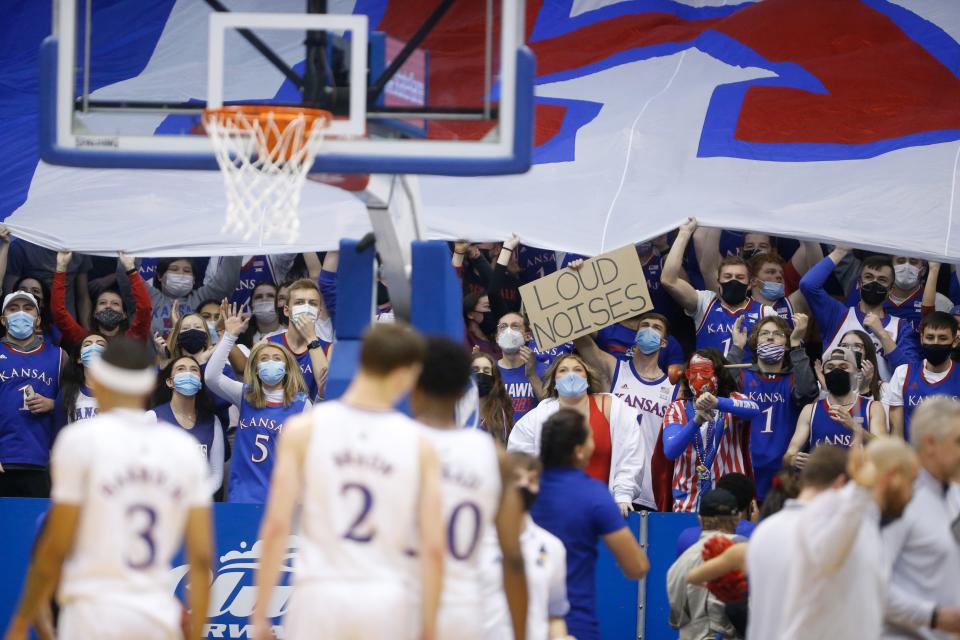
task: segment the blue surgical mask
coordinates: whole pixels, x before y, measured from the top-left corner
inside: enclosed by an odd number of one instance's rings
[[[778,300],[784,297],[785,293],[785,288],[783,283],[777,282],[763,282],[761,286],[761,294],[766,298],[770,300]]]
[[[174,389],[180,394],[188,397],[196,395],[201,388],[202,384],[199,376],[190,372],[183,372],[176,374],[173,378]]]
[[[285,367],[285,363],[280,361],[271,360],[260,362],[257,367],[258,376],[263,383],[269,385],[274,385],[283,380],[286,372]]]
[[[635,338],[635,343],[638,349],[644,354],[648,355],[658,351],[661,347],[661,342],[662,338],[659,332],[650,327],[644,327],[639,330]]]
[[[575,397],[584,395],[588,388],[588,383],[586,378],[575,373],[568,373],[556,379],[556,389],[560,397]]]
[[[82,365],[86,367],[90,365],[91,361],[105,350],[104,346],[97,343],[91,343],[81,349],[80,354],[80,358]]]
[[[36,318],[32,315],[23,311],[18,311],[6,316],[8,333],[15,339],[22,340],[31,336],[34,332],[35,322]]]

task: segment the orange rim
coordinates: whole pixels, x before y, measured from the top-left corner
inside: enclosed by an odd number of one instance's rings
[[[292,106],[262,105],[251,105],[235,105],[203,110],[205,119],[216,117],[226,123],[236,122],[240,115],[256,119],[263,123],[271,120],[278,125],[281,130],[291,122],[300,117],[304,118],[308,127],[312,127],[315,120],[326,120],[326,127],[333,118],[332,113],[326,110]]]

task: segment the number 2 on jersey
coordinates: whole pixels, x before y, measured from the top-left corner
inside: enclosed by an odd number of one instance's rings
[[[140,547],[145,551],[135,554],[127,553],[126,562],[129,567],[136,570],[146,569],[153,564],[156,554],[156,544],[154,538],[154,530],[157,523],[157,515],[155,510],[147,505],[135,504],[128,507],[126,514],[128,522],[144,523],[136,528],[135,538],[143,543]],[[136,514],[143,514],[146,518],[141,518]]]
[[[376,533],[374,528],[365,523],[373,505],[373,496],[370,489],[360,483],[345,483],[341,488],[341,495],[345,497],[348,493],[359,494],[361,498],[361,509],[346,532],[343,534],[343,538],[357,542],[363,543],[367,543],[371,541]]]

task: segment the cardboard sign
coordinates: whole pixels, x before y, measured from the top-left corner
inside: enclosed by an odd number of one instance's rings
[[[585,261],[580,270],[567,268],[522,286],[520,292],[535,340],[540,350],[548,349],[653,309],[639,257],[633,244]]]

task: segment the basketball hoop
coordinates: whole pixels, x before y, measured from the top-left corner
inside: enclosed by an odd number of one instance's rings
[[[282,236],[289,242],[297,240],[299,229],[299,208],[302,186],[324,139],[324,133],[332,121],[332,114],[325,110],[269,105],[239,105],[204,110],[203,122],[214,148],[217,160],[223,174],[227,199],[225,232],[240,233],[246,241],[259,231],[261,239]]]

